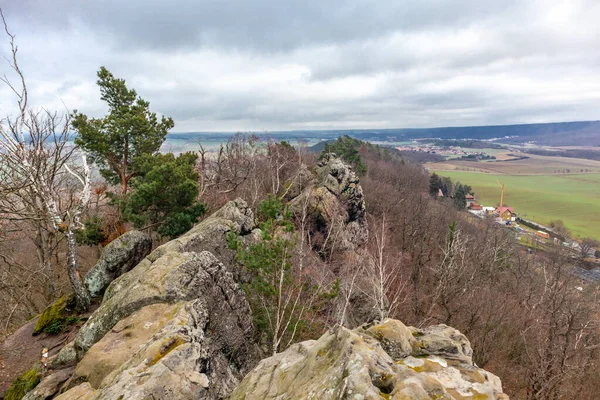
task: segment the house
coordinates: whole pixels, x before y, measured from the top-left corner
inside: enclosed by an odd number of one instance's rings
[[[472,202],[467,205],[468,209],[475,211],[482,211],[483,213],[483,206],[475,202]]]
[[[476,203],[476,200],[474,196],[470,194],[468,194],[465,196],[467,207],[473,203]]]
[[[513,208],[504,206],[502,207],[497,207],[495,211],[498,215],[503,221],[515,221],[517,215]]]
[[[472,203],[467,206],[467,210],[471,213],[481,218],[483,218],[485,215],[484,208],[480,204],[474,203]]]

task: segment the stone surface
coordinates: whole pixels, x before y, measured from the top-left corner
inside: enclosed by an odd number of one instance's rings
[[[70,377],[73,371],[73,368],[67,368],[55,372],[43,378],[39,384],[35,388],[35,389],[27,393],[23,398],[23,400],[45,400],[53,396],[58,393],[61,387]]]
[[[82,384],[54,398],[54,400],[94,400],[98,398],[95,391],[88,382]],[[125,399],[125,397],[122,398]]]
[[[125,233],[107,245],[95,266],[89,271],[84,280],[85,285],[92,297],[97,297],[103,294],[108,285],[116,278],[127,272],[137,265],[140,261],[150,253],[152,246],[152,241],[149,235],[139,231],[133,230]]]
[[[323,156],[315,170],[314,184],[289,202],[290,209],[299,216],[305,209],[311,217],[313,234],[319,233],[324,235],[331,232],[336,242],[328,241],[329,246],[334,246],[338,251],[353,250],[365,244],[368,238],[368,227],[366,219],[366,210],[363,191],[357,176],[350,167],[334,154],[330,153]]]
[[[78,364],[72,379],[72,384],[88,380],[92,387],[97,388],[106,376],[131,358],[149,339],[171,321],[180,308],[182,304],[172,304],[160,303],[144,307],[128,317],[119,321],[100,341],[93,345]]]
[[[93,346],[79,364],[70,384],[72,388],[63,395],[65,399],[77,398],[74,394],[83,390],[80,383],[89,378],[84,392],[87,398],[116,400],[121,399],[214,399],[223,398],[233,390],[247,370],[243,365],[251,361],[256,362],[254,355],[246,351],[249,340],[236,326],[230,325],[231,321],[215,321],[209,305],[202,298],[170,305],[153,305],[142,308],[139,312],[124,319],[100,341]],[[151,335],[140,330],[150,330]],[[221,302],[227,302],[226,298],[221,298]]]
[[[231,400],[272,399],[407,399],[509,399],[502,391],[500,380],[492,374],[473,365],[468,340],[459,332],[444,325],[421,330],[404,326],[400,321],[387,320],[382,323],[350,330],[339,326],[317,340],[299,343],[272,357],[262,360],[256,368],[246,376],[230,397]]]
[[[228,261],[229,269],[214,255],[232,261],[235,254],[227,247],[226,234],[231,231],[243,236],[241,240],[253,240],[254,216],[244,201],[238,199],[228,203],[221,209],[201,222],[186,234],[157,248],[130,271],[115,279],[105,291],[102,303],[79,331],[72,345],[62,350],[58,356],[70,361],[75,353],[79,362],[62,398],[111,399],[172,399],[213,399],[222,398],[231,392],[247,371],[258,363],[258,349],[255,343],[250,309],[242,290],[234,280],[235,264]]]
[[[73,365],[77,362],[77,354],[74,347],[74,342],[72,341],[67,343],[55,357],[51,357],[49,361],[49,367],[55,369]]]
[[[74,297],[65,295],[60,298],[50,305],[42,312],[38,318],[33,331],[33,335],[37,335],[43,332],[43,331],[54,323],[59,323],[71,313],[70,305],[74,306]]]

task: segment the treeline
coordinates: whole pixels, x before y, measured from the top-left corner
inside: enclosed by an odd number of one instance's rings
[[[436,146],[445,147],[458,147],[469,148],[482,149],[486,148],[499,149],[505,148],[503,146],[493,142],[476,140],[459,140],[443,139],[439,139],[441,140],[436,140],[430,143]]]
[[[559,150],[530,149],[527,149],[526,152],[530,154],[545,156],[558,157],[577,158],[595,160],[600,160],[600,150],[571,149]]]

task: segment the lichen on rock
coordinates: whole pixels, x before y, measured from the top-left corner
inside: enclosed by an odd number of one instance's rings
[[[125,233],[106,246],[99,260],[86,276],[84,280],[85,285],[92,297],[97,297],[103,294],[108,285],[116,278],[127,272],[137,265],[140,261],[150,253],[152,246],[152,241],[149,235],[140,231],[133,230]]]
[[[302,342],[292,346],[282,353],[261,361],[257,367],[247,375],[230,397],[231,400],[274,399],[282,400],[287,399],[412,399],[509,399],[502,391],[501,383],[496,376],[473,365],[468,340],[459,332],[444,325],[423,330],[415,337],[411,328],[407,327],[399,321],[389,319],[382,322],[352,330],[338,326],[315,341]]]

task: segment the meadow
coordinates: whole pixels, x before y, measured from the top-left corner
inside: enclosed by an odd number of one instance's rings
[[[552,220],[561,219],[577,238],[589,236],[600,239],[600,173],[543,175],[513,175],[452,171],[435,171],[440,175],[449,177],[455,182],[459,181],[472,187],[478,202],[486,206],[498,206],[500,199],[500,189],[497,180],[505,185],[504,204],[508,206],[514,207],[519,216],[544,224]]]

